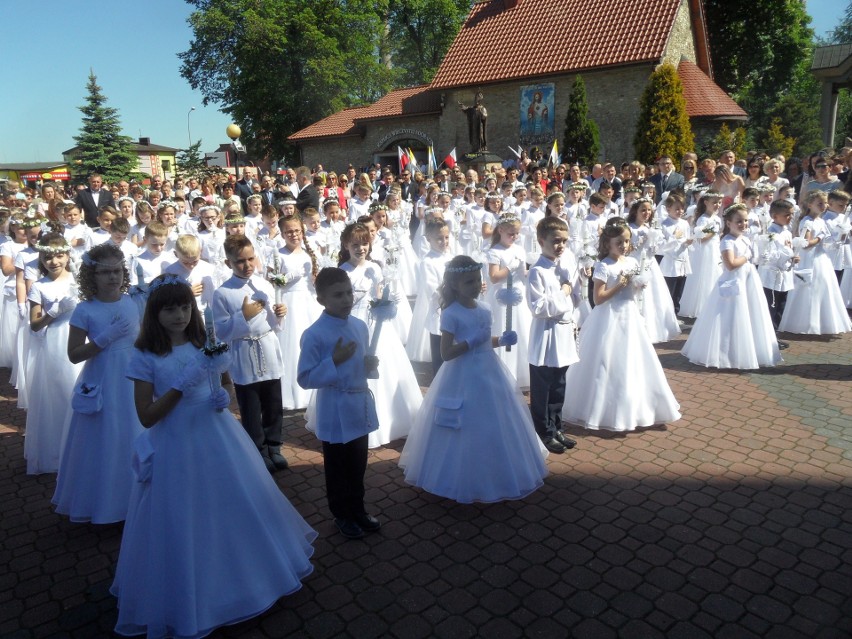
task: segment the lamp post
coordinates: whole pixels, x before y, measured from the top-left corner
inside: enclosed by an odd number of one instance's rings
[[[193,105],[188,112],[187,117],[187,126],[189,142],[189,147],[193,146],[192,145],[192,142],[190,126],[190,117],[191,113],[196,109]]]
[[[241,129],[236,123],[232,123],[227,126],[226,131],[227,136],[232,140],[232,147],[234,151],[235,169],[235,176],[239,179],[239,152],[243,149],[242,144],[238,141],[241,134]]]

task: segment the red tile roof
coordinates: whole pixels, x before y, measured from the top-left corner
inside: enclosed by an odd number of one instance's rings
[[[581,70],[650,61],[658,62],[662,58],[681,0],[632,0],[626,3],[620,0],[573,0],[569,2],[554,2],[550,0],[518,0],[515,7],[505,8],[513,3],[505,0],[491,0],[475,4],[433,79],[431,87],[437,89],[477,85],[538,76],[562,74]],[[510,51],[506,44],[511,41],[518,43],[527,42],[528,46],[515,45]],[[634,18],[625,20],[625,11]]]
[[[723,117],[746,118],[748,114],[717,85],[694,63],[683,58],[678,66],[678,74],[681,80],[689,117]]]
[[[359,114],[371,108],[369,107],[356,107],[354,108],[344,109],[306,127],[289,136],[288,140],[294,141],[333,136],[339,136],[354,135],[359,133],[358,129],[355,124],[355,117]]]
[[[288,140],[294,141],[335,136],[355,135],[360,133],[359,123],[366,120],[372,120],[441,113],[440,97],[439,93],[430,91],[428,84],[414,87],[401,89],[390,92],[371,105],[347,109],[331,115],[289,136]]]

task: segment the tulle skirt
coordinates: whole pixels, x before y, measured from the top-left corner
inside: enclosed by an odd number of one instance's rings
[[[283,360],[283,373],[281,378],[282,392],[282,402],[285,410],[303,409],[307,407],[310,396],[310,391],[301,388],[297,382],[297,372],[300,349],[300,342],[303,331],[312,325],[322,313],[322,308],[317,302],[313,293],[308,288],[285,293],[283,300],[288,308],[288,312],[282,323],[282,328],[277,334],[280,343]]]
[[[752,264],[747,263],[720,279],[711,292],[706,304],[698,317],[682,350],[682,354],[694,363],[715,368],[754,369],[762,366],[773,366],[781,361],[781,357],[765,298],[757,271]]]
[[[562,415],[562,420],[595,430],[630,431],[636,428],[671,422],[680,418],[679,406],[670,388],[635,302],[628,299],[615,299],[595,306],[580,331],[579,351],[580,361],[570,366],[566,375],[566,389]]]
[[[135,438],[143,431],[134,407],[133,382],[125,377],[132,346],[122,348],[110,347],[88,361],[79,377],[89,385],[100,385],[104,403],[100,411],[93,414],[73,412],[60,463],[55,492],[52,499],[58,513],[69,516],[72,521],[102,524],[122,521],[126,517],[130,493],[134,480],[130,462]]]
[[[692,273],[687,276],[681,300],[680,316],[694,318],[698,316],[712,289],[715,285],[722,272],[720,248],[720,240],[715,237],[702,244],[698,243],[690,256]]]
[[[547,473],[546,452],[535,432],[528,408],[510,372],[487,344],[476,350],[444,363],[433,381],[407,440],[399,461],[407,482],[434,494],[462,503],[498,501],[523,498],[541,486]]]
[[[72,414],[71,400],[76,379],[83,368],[82,364],[72,364],[67,357],[67,346],[69,327],[67,314],[64,321],[54,321],[44,329],[32,335],[30,346],[31,369],[28,376],[30,385],[35,391],[27,414],[24,450],[28,474],[53,473],[58,471],[62,447],[65,442]]]
[[[811,278],[807,283],[794,276],[794,288],[788,295],[784,313],[779,326],[779,331],[801,334],[837,334],[852,331],[846,307],[829,258],[823,251],[813,256]]]
[[[661,271],[655,259],[649,259],[648,284],[641,293],[640,311],[644,319],[647,331],[652,343],[667,342],[681,333],[672,299]]]
[[[201,638],[220,626],[233,624],[262,613],[282,597],[300,589],[302,580],[311,573],[312,542],[317,536],[280,491],[264,465],[252,441],[229,411],[215,412],[208,401],[194,402],[182,400],[164,420],[145,432],[134,443],[133,465],[135,476],[112,593],[118,598],[117,634]]]

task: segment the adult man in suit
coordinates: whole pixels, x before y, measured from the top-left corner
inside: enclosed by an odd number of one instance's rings
[[[657,160],[658,172],[650,178],[650,182],[653,183],[656,189],[655,204],[658,204],[664,192],[670,192],[676,189],[683,189],[685,183],[684,176],[674,170],[674,166],[672,160],[669,156],[662,156]]]
[[[273,184],[271,176],[264,176],[261,181],[261,189],[260,193],[263,205],[274,205],[279,198],[280,200],[280,194],[273,189]]]
[[[75,198],[76,205],[83,211],[85,222],[90,228],[97,228],[100,226],[97,220],[98,212],[101,207],[109,205],[114,207],[115,203],[111,192],[106,189],[102,189],[103,183],[103,179],[101,175],[94,173],[89,176],[89,186],[79,191]]]
[[[296,198],[296,208],[301,213],[307,208],[312,208],[319,209],[319,194],[316,188],[312,184],[312,178],[310,169],[306,166],[301,166],[296,169],[296,182],[299,188],[298,194]]]

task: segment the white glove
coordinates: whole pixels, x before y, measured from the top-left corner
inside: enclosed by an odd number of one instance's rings
[[[504,331],[502,335],[498,339],[498,345],[502,347],[515,345],[518,341],[518,334],[514,331]]]
[[[130,322],[125,318],[116,316],[110,324],[106,326],[100,331],[90,335],[92,341],[103,350],[122,337],[128,334],[130,330]]]
[[[28,309],[26,303],[17,303],[19,319],[26,320],[28,316]]]
[[[192,388],[208,377],[208,357],[199,350],[193,360],[183,368],[177,378],[171,385],[171,387],[183,393]]]

